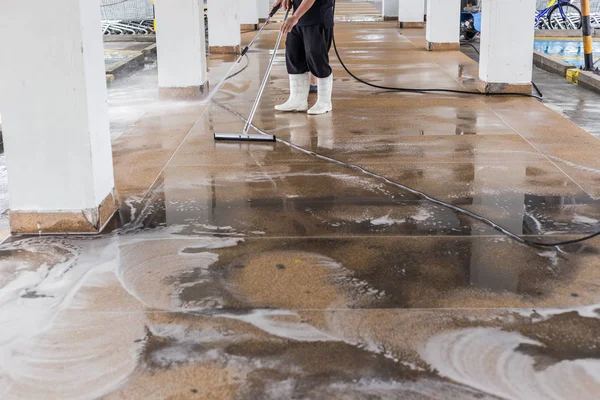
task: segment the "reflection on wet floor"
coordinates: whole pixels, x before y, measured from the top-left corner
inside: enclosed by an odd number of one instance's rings
[[[212,102],[162,103],[144,99],[153,72],[149,69],[131,80],[140,101],[137,122],[122,108],[121,133],[114,141],[116,193],[121,211],[110,232],[98,238],[15,237],[0,247],[0,399],[156,398],[249,399],[311,398],[382,399],[595,399],[600,388],[598,291],[600,287],[600,240],[552,249],[526,247],[461,214],[426,201],[370,174],[293,149],[284,143],[214,143],[213,132],[239,131],[244,123],[235,114]],[[598,229],[600,219],[598,146],[589,135],[536,101],[527,99],[476,99],[457,96],[374,93],[348,79],[335,62],[335,112],[324,117],[273,114],[272,106],[288,94],[284,60],[278,59],[255,125],[310,151],[350,163],[491,218],[515,232],[540,240],[566,240]],[[422,31],[400,37],[392,23],[338,25],[340,45],[353,49],[347,62],[375,81],[401,85],[424,81],[450,87],[473,85],[475,64],[459,53],[434,54],[421,51]],[[250,54],[249,68],[223,86],[214,99],[244,116],[248,113],[277,31],[267,31]],[[230,66],[228,57],[212,58],[211,82],[217,82]],[[118,97],[127,93],[126,83],[112,91],[113,108],[125,107]],[[424,68],[415,70],[409,60]]]
[[[343,167],[320,163],[314,164],[277,165],[266,162],[267,166],[225,167],[215,168],[192,166],[167,168],[154,190],[152,214],[146,217],[148,227],[180,225],[197,226],[230,227],[224,234],[235,232],[267,232],[272,236],[353,235],[483,235],[495,233],[490,228],[454,211],[432,204],[380,181]],[[509,192],[487,186],[477,191],[475,178],[482,173],[471,168],[469,174],[461,176],[472,191],[451,199],[453,204],[487,215],[517,234],[534,235],[592,233],[600,220],[599,208],[600,202],[573,188],[574,195],[556,196],[534,192],[536,176],[521,183],[522,189],[516,184]],[[402,175],[397,181],[408,183],[422,177]],[[483,168],[495,173],[506,174],[506,168]],[[493,182],[495,176],[488,173],[484,182]]]
[[[346,309],[447,308],[550,307],[575,305],[594,300],[593,293],[586,293],[591,284],[573,275],[567,266],[576,267],[589,278],[599,275],[593,263],[598,250],[584,246],[573,246],[560,253],[553,250],[546,252],[522,249],[512,256],[505,255],[520,247],[511,242],[496,238],[447,238],[442,240],[423,237],[389,238],[269,238],[219,237],[216,231],[214,242],[221,244],[209,253],[205,246],[195,246],[193,241],[173,240],[158,247],[152,241],[128,247],[127,256],[121,260],[121,277],[136,286],[131,291],[146,294],[145,304],[161,309],[173,309],[195,311],[221,309],[229,310],[280,309]],[[207,232],[191,232],[182,228],[175,231],[173,237],[201,238]],[[156,259],[169,263],[159,272],[154,270]],[[565,280],[569,282],[568,288],[562,287]]]
[[[554,110],[568,118],[593,135],[600,138],[600,125],[597,116],[600,111],[600,94],[573,84],[566,82],[562,76],[534,67],[533,76],[533,80],[544,94],[544,103]],[[462,51],[475,60],[479,59],[478,55],[470,46],[463,46]],[[479,43],[473,41],[472,45],[479,48]]]

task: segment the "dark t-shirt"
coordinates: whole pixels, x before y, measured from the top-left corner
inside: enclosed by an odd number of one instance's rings
[[[316,0],[313,5],[298,22],[298,26],[306,26],[323,24],[329,28],[333,26],[334,22],[334,17],[333,8],[334,0]],[[293,0],[294,12],[299,7],[303,0]]]

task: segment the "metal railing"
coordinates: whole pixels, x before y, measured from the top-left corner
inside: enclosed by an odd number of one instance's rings
[[[133,21],[152,20],[154,17],[154,12],[152,0],[101,0],[100,3],[102,19],[107,20]]]
[[[102,27],[104,34],[146,34],[153,33],[153,28],[154,10],[152,0],[100,0],[101,14],[103,22]],[[600,25],[600,0],[590,0],[591,4],[591,19],[593,25]],[[554,0],[536,0],[537,9],[543,9],[549,6]],[[571,3],[579,7],[581,6],[580,0],[571,0]]]
[[[154,10],[152,0],[100,0],[102,23],[102,30],[105,35],[111,35],[152,34],[154,31],[153,21],[154,17]]]

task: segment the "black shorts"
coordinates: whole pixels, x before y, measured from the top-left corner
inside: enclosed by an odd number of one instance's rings
[[[333,27],[329,28],[322,24],[318,25],[302,26],[296,25],[287,36],[286,43],[286,64],[288,73],[294,75],[310,72],[318,78],[326,78],[330,76],[332,72],[329,62],[329,52],[332,44],[333,36]]]

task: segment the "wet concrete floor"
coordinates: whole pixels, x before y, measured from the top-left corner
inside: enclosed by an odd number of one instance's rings
[[[239,132],[244,122],[223,106],[247,116],[277,33],[270,28],[251,51],[249,68],[228,82],[208,102],[144,103],[140,117],[113,141],[119,217],[112,232],[96,238],[16,237],[0,247],[0,398],[5,399],[194,399],[342,398],[347,399],[595,399],[600,389],[599,319],[600,241],[545,249],[524,246],[463,215],[428,202],[377,177],[291,148],[284,143],[214,143],[212,132]],[[573,238],[600,229],[600,141],[548,107],[532,99],[381,93],[356,84],[334,62],[334,112],[324,116],[274,113],[273,106],[287,97],[287,77],[281,52],[254,125],[305,149],[350,163],[484,215],[529,238],[550,241]],[[354,23],[337,25],[338,43],[349,66],[368,80],[392,85],[474,88],[477,64],[462,53],[425,53],[422,30],[399,33],[391,23]],[[210,64],[213,88],[229,67],[230,59],[213,57]]]
[[[562,77],[556,74],[548,72],[534,66],[533,76],[533,80],[542,92],[544,96],[544,104],[568,118],[594,136],[600,138],[600,120],[597,115],[600,115],[600,94],[568,82]],[[479,61],[479,54],[469,45],[462,45],[461,50],[475,61]],[[479,42],[472,42],[471,45],[479,50]]]

